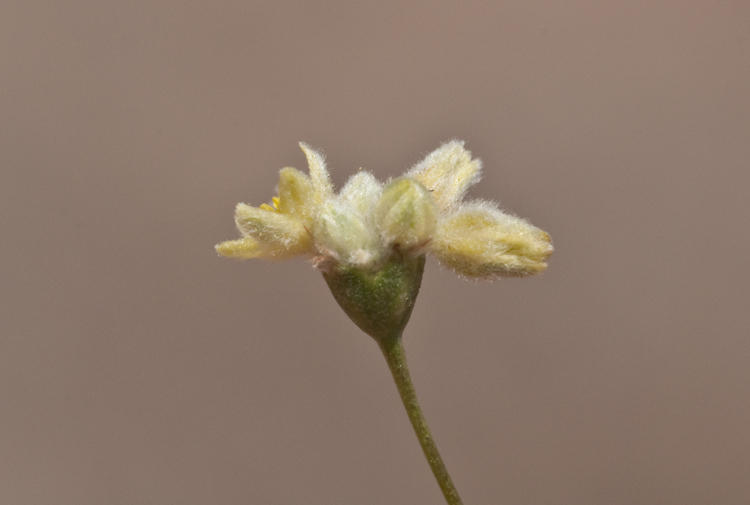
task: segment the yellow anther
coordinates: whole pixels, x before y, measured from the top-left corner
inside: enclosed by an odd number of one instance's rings
[[[262,204],[258,207],[261,209],[268,211],[276,212],[280,212],[279,208],[279,204],[280,200],[279,197],[273,197],[272,200],[272,206],[268,204]]]

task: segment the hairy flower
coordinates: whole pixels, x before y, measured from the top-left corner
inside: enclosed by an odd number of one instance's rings
[[[362,171],[351,177],[339,193],[335,195],[322,154],[301,143],[311,171],[309,176],[293,168],[281,169],[277,198],[256,208],[241,203],[236,208],[235,221],[243,238],[218,244],[215,250],[227,257],[279,260],[305,255],[312,257],[315,264],[325,270],[337,265],[364,270],[379,270],[395,255],[421,256],[430,251],[444,265],[467,277],[490,279],[502,276],[520,276],[538,273],[546,269],[546,261],[553,249],[548,235],[524,220],[500,211],[494,203],[479,201],[463,202],[466,191],[480,179],[481,162],[472,158],[461,142],[453,141],[441,146],[401,177],[383,185],[370,174]]]

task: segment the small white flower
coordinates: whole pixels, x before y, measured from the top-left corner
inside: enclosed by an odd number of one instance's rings
[[[362,171],[351,177],[338,195],[334,193],[323,155],[305,144],[301,144],[310,168],[310,177],[292,168],[281,169],[278,196],[273,199],[273,206],[264,204],[257,208],[242,204],[237,205],[235,220],[243,238],[218,244],[216,248],[220,254],[230,257],[280,260],[302,255],[313,256],[315,264],[323,268],[335,263],[363,269],[376,269],[395,254],[421,255],[431,251],[442,264],[467,277],[491,279],[500,276],[518,276],[538,273],[546,268],[546,261],[553,249],[548,235],[524,220],[502,212],[493,203],[478,201],[462,202],[469,187],[479,181],[481,162],[473,159],[460,141],[453,141],[439,147],[403,176],[383,186],[369,173]]]

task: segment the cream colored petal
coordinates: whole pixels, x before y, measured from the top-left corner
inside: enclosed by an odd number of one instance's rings
[[[314,212],[314,203],[312,183],[309,177],[305,174],[291,167],[287,167],[280,171],[280,178],[278,188],[279,197],[278,202],[279,211],[283,214],[294,216],[300,220],[306,222],[310,220]]]
[[[308,231],[300,221],[283,213],[252,207],[240,203],[235,210],[235,221],[240,232],[244,235],[254,238],[261,244],[264,250],[271,251],[271,255],[279,259],[283,259],[307,253],[312,251],[312,245]]]
[[[379,240],[372,226],[368,225],[364,217],[349,203],[337,199],[326,202],[316,221],[314,235],[318,246],[324,255],[332,255],[336,259],[343,262],[363,266],[377,258],[379,249]]]
[[[340,200],[345,202],[356,208],[359,213],[364,216],[368,216],[382,193],[382,185],[369,173],[365,171],[360,171],[349,179],[341,191],[339,196]]]
[[[471,153],[464,148],[462,141],[453,141],[442,145],[409,171],[406,175],[420,181],[431,193],[440,210],[447,211],[455,207],[461,200],[470,186],[480,181],[481,161],[477,159],[472,160]]]
[[[300,255],[293,250],[278,244],[265,243],[257,240],[251,237],[246,237],[242,239],[229,241],[218,244],[216,247],[217,252],[222,255],[227,257],[241,259],[248,259],[257,258],[269,260],[285,260]]]
[[[324,156],[319,151],[315,150],[305,143],[299,143],[300,146],[306,156],[309,167],[312,186],[315,193],[318,205],[320,205],[327,199],[333,195],[333,187],[331,182],[329,173],[326,167]]]
[[[442,263],[463,275],[488,279],[501,276],[521,276],[533,274],[543,271],[547,266],[546,261],[553,250],[548,234],[519,218],[503,213],[493,205],[482,202],[472,202],[451,214],[439,224],[431,249]]]
[[[246,259],[256,258],[262,256],[263,252],[257,240],[250,237],[246,237],[238,240],[232,240],[223,242],[217,245],[215,248],[218,253],[226,257]]]
[[[402,250],[407,250],[426,245],[430,240],[436,228],[437,216],[437,209],[429,191],[419,182],[410,178],[400,178],[390,183],[384,188],[383,193],[374,210],[374,217],[382,238],[388,246],[397,246]]]

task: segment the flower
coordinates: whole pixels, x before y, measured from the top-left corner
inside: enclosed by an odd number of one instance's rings
[[[367,172],[361,171],[351,177],[339,193],[334,193],[323,155],[305,144],[300,144],[309,164],[310,176],[292,168],[281,169],[277,197],[272,198],[272,203],[254,207],[241,203],[236,207],[235,220],[242,238],[221,243],[215,249],[226,257],[281,260],[304,255],[313,257],[313,263],[325,272],[337,266],[367,271],[378,271],[394,257],[419,257],[431,252],[444,265],[469,278],[493,279],[504,276],[520,276],[538,273],[547,267],[546,261],[553,250],[549,235],[522,219],[503,212],[494,203],[476,200],[465,202],[463,198],[468,189],[480,179],[481,161],[472,158],[461,141],[452,141],[442,145],[404,175],[383,185]]]
[[[534,274],[543,271],[552,249],[549,235],[522,219],[502,212],[495,204],[479,200],[464,202],[463,198],[469,187],[479,181],[481,162],[473,159],[461,142],[453,141],[442,145],[401,177],[382,184],[366,171],[360,171],[351,177],[338,194],[334,193],[323,155],[304,143],[300,144],[309,163],[309,176],[293,168],[281,169],[277,195],[271,203],[253,207],[240,203],[235,210],[235,222],[243,238],[217,244],[216,251],[227,257],[279,260],[305,255],[313,258],[313,264],[319,268],[337,303],[357,326],[377,342],[388,364],[405,408],[430,466],[448,503],[461,503],[421,412],[407,364],[402,338],[419,292],[427,253],[433,253],[441,263],[466,277],[486,279]]]

